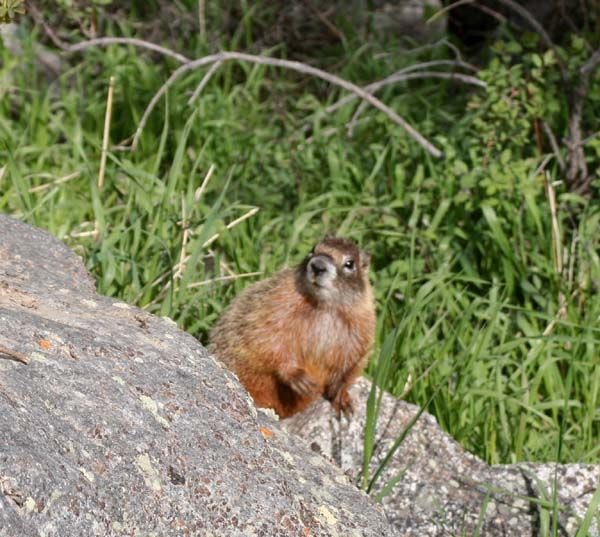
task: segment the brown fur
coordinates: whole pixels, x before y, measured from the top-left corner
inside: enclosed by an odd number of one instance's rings
[[[284,418],[302,410],[321,395],[329,400],[338,414],[352,412],[352,403],[347,389],[365,367],[374,336],[375,315],[372,291],[368,279],[369,256],[359,250],[351,240],[332,238],[320,242],[308,257],[296,268],[282,270],[271,277],[249,287],[233,301],[210,332],[211,350],[235,373],[252,396],[257,406],[271,408]],[[327,300],[317,298],[307,275],[307,265],[313,255],[324,256],[335,264],[337,276],[334,282],[332,294]],[[356,269],[352,274],[345,274],[342,264],[351,257],[355,261]]]

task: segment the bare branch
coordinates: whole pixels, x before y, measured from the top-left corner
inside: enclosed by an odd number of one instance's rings
[[[75,52],[98,46],[108,46],[114,44],[122,44],[135,46],[148,49],[173,58],[183,64],[191,63],[190,59],[178,53],[166,48],[147,41],[134,38],[114,37],[105,37],[87,40],[64,48],[68,52]]]
[[[475,77],[459,73],[455,73],[439,71],[420,71],[416,73],[410,72],[427,66],[444,65],[450,65],[471,66],[462,62],[458,62],[445,60],[416,64],[400,70],[385,78],[365,86],[363,90],[373,93],[388,85],[404,81],[423,78],[437,78],[455,80],[485,88],[487,87],[486,83]],[[318,113],[316,117],[321,117],[327,114],[330,114],[357,98],[355,94],[349,94]],[[351,121],[347,126],[348,132],[351,133],[360,115],[364,109],[364,104],[360,105]],[[307,124],[300,130],[305,131],[310,128],[310,124]]]
[[[372,84],[373,88],[371,91],[377,91],[386,85],[398,82],[415,79],[426,78],[437,78],[451,80],[456,80],[468,84],[474,85],[485,89],[488,85],[483,81],[476,77],[459,73],[432,71],[420,71],[420,72],[404,74],[394,74],[379,82]]]
[[[457,0],[457,1],[444,7],[433,14],[426,22],[430,24],[451,10],[452,10],[463,5],[467,5],[472,4],[472,9],[477,9],[497,20],[503,24],[507,19],[500,13],[484,5],[478,4],[476,0]]]
[[[343,36],[334,24],[328,19],[327,15],[323,13],[315,6],[313,4],[311,0],[304,0],[310,10],[328,30],[336,40],[343,41]]]
[[[222,64],[220,61],[213,64],[208,70],[196,88],[189,100],[187,105],[192,105],[198,97],[214,74]]]
[[[53,43],[59,48],[67,52],[73,53],[97,46],[108,46],[114,44],[127,44],[148,49],[173,58],[182,63],[189,63],[191,60],[183,55],[154,43],[136,38],[110,37],[97,38],[84,41],[71,45],[62,40],[45,21],[41,13],[33,1],[27,1],[27,8],[33,19],[42,26],[45,32]],[[202,0],[198,0],[202,3]]]
[[[362,88],[369,93],[375,93],[385,86],[407,80],[431,77],[436,78],[454,79],[458,80],[485,88],[486,86],[485,82],[475,77],[458,73],[452,73],[440,71],[425,71],[409,74],[414,71],[428,67],[441,66],[456,66],[476,70],[476,68],[470,64],[459,60],[455,61],[451,60],[438,60],[411,65],[402,69],[381,80],[372,83]],[[349,94],[315,114],[317,118],[330,114],[357,98],[356,94]],[[310,129],[310,124],[306,123],[300,131],[304,132]],[[352,125],[348,125],[350,132],[355,122],[353,118]]]
[[[586,63],[581,67],[580,72],[582,76],[590,76],[593,71],[600,65],[600,48],[595,51]]]
[[[497,20],[501,23],[506,23],[506,17],[497,11],[487,6],[480,4],[475,3],[473,7],[488,15]]]
[[[455,80],[485,88],[488,86],[485,82],[475,77],[458,73],[454,73],[434,71],[422,71],[415,73],[406,73],[406,71],[399,71],[381,80],[368,85],[364,89],[370,93],[374,93],[386,86],[396,83],[411,80],[425,78],[437,78]],[[355,99],[356,95],[348,95],[325,109],[325,113],[331,113],[336,110]]]
[[[393,121],[403,128],[414,140],[433,156],[439,159],[443,153],[432,144],[393,110],[378,99],[357,85],[330,73],[309,65],[300,62],[253,55],[237,52],[222,52],[198,59],[185,64],[176,69],[156,93],[148,105],[141,119],[132,141],[131,147],[132,151],[136,149],[138,142],[149,116],[160,99],[172,85],[186,73],[217,62],[236,60],[289,69],[316,77],[354,93],[385,114]]]
[[[433,71],[422,71],[422,72],[402,74],[396,73],[382,80],[365,87],[371,93],[375,92],[387,85],[414,79],[427,78],[437,78],[455,80],[485,88],[487,87],[486,83],[475,77],[458,73],[454,73]],[[350,136],[360,116],[365,108],[364,100],[357,109],[350,122],[346,126]],[[336,106],[334,110],[338,108],[339,101],[329,108]],[[350,97],[354,97],[352,94]]]
[[[587,165],[584,152],[584,141],[582,133],[581,124],[584,104],[587,97],[590,76],[593,72],[600,64],[600,49],[597,49],[591,56],[585,64],[580,68],[580,78],[579,83],[575,89],[573,95],[573,99],[572,110],[568,125],[569,133],[569,138],[567,143],[569,167],[567,171],[567,180],[571,188],[586,190],[589,185],[589,179]]]
[[[444,60],[415,64],[394,73],[385,78],[365,86],[364,90],[370,93],[375,93],[380,89],[388,85],[407,80],[430,77],[449,78],[453,78],[460,79],[464,82],[470,83],[486,88],[486,83],[474,77],[455,73],[451,73],[432,71],[425,71],[409,75],[408,73],[421,69],[441,65],[466,66],[473,67],[460,61]],[[326,108],[322,113],[330,114],[358,97],[354,93],[344,97]]]
[[[542,127],[549,141],[558,164],[561,170],[565,170],[565,163],[560,154],[560,152],[556,138],[553,133],[546,121],[542,121]]]
[[[41,13],[33,1],[27,1],[26,4],[28,13],[30,14],[36,23],[41,25],[44,31],[49,38],[58,48],[67,50],[68,44],[63,41],[45,21]]]
[[[420,70],[432,67],[444,66],[453,67],[458,67],[467,69],[473,72],[477,72],[478,68],[471,64],[460,59],[455,60],[435,60],[413,64],[406,67],[396,72],[395,74],[406,73]]]

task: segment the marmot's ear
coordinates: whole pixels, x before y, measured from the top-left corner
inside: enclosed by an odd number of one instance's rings
[[[370,253],[364,250],[360,250],[361,268],[364,269],[368,269],[368,268],[370,264],[371,257]]]

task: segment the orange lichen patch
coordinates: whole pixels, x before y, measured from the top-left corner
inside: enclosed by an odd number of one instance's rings
[[[273,432],[269,429],[265,427],[261,427],[259,430],[265,439],[269,439],[273,436]]]
[[[47,350],[51,348],[51,344],[48,340],[44,339],[43,339],[39,341],[39,345],[42,349]]]
[[[310,529],[307,527],[305,527],[304,530],[304,536],[307,537],[308,537],[310,533]]]

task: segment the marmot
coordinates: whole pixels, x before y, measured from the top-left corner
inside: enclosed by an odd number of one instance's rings
[[[321,395],[330,401],[338,416],[352,414],[352,401],[347,389],[365,368],[374,337],[376,319],[373,295],[368,276],[370,256],[349,239],[329,237],[317,244],[304,260],[295,268],[285,268],[267,279],[251,285],[234,300],[211,330],[209,349],[235,373],[254,399],[256,406],[274,409],[280,417],[287,417],[304,409]]]

